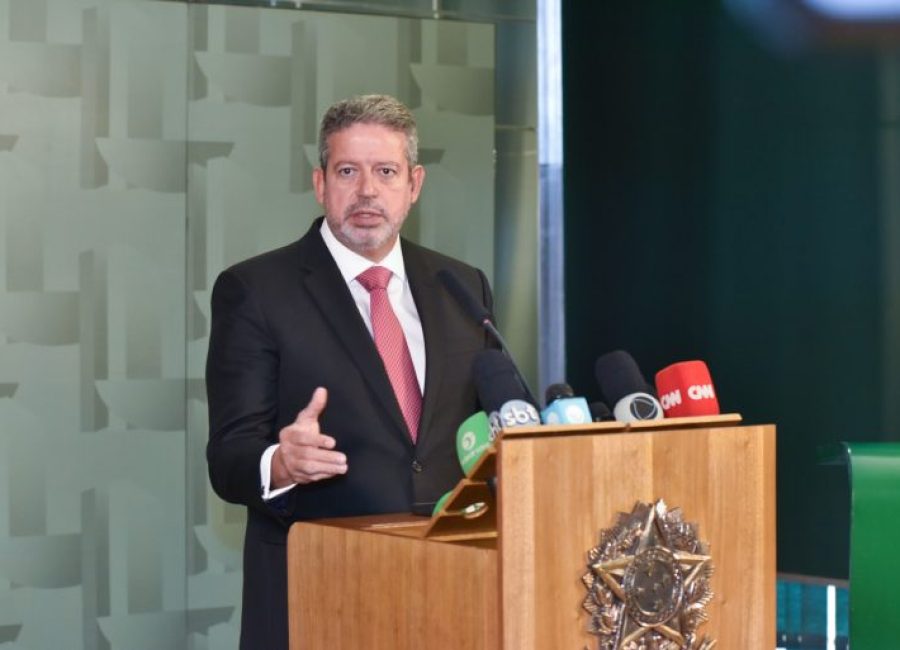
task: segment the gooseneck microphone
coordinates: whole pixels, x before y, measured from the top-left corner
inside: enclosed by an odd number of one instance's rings
[[[478,396],[482,406],[487,413],[490,428],[495,436],[501,429],[521,426],[532,426],[540,424],[539,415],[520,374],[511,360],[499,350],[485,349],[477,354],[473,363],[473,378]]]
[[[455,273],[446,268],[438,271],[437,276],[447,290],[457,301],[467,314],[468,314],[476,321],[486,327],[488,323],[493,329],[492,315],[484,305],[472,295],[470,291],[464,286]],[[499,333],[494,335],[499,337]]]
[[[630,422],[663,419],[663,412],[658,400],[654,397],[652,388],[643,377],[633,357],[625,351],[619,350],[604,354],[596,360],[595,373],[602,394],[608,404],[612,404],[615,419],[621,422]]]
[[[528,398],[532,405],[537,405],[538,401],[528,386],[527,382],[515,363],[508,346],[493,322],[493,316],[485,306],[464,286],[455,273],[446,268],[438,271],[437,276],[448,292],[457,302],[463,310],[467,314],[490,334],[499,344],[501,349],[509,360]]]

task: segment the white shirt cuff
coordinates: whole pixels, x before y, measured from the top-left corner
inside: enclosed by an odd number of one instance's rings
[[[275,490],[271,490],[271,465],[274,454],[280,445],[274,444],[266,449],[261,457],[260,466],[260,472],[263,501],[267,501],[275,498],[291,490],[297,484],[292,484]]]

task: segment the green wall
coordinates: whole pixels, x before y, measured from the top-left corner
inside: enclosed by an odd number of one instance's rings
[[[597,397],[592,365],[598,355],[618,347],[632,351],[648,378],[670,362],[700,357],[709,363],[724,412],[741,412],[749,423],[775,422],[778,427],[778,565],[780,571],[847,577],[848,505],[846,469],[816,464],[817,448],[841,440],[900,439],[895,390],[900,378],[897,263],[898,249],[898,127],[900,78],[897,51],[819,45],[778,50],[715,3],[568,3],[564,8],[564,96],[566,108],[566,241],[568,368],[573,385]]]

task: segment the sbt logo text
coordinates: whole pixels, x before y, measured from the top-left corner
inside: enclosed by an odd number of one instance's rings
[[[540,424],[539,416],[534,406],[523,400],[510,400],[503,404],[499,411],[492,412],[490,416],[490,425],[492,430],[521,426],[537,425]]]
[[[710,384],[695,384],[687,388],[687,397],[693,401],[697,401],[716,398],[714,387]],[[682,404],[682,396],[680,388],[665,394],[660,397],[660,402],[663,408],[667,410],[675,406]]]

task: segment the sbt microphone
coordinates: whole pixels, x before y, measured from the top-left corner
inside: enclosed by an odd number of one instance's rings
[[[496,436],[489,423],[488,417],[484,411],[479,411],[465,420],[458,429],[456,436],[456,445],[458,458],[463,472],[467,476],[494,441]]]
[[[662,408],[666,417],[684,417],[718,415],[720,411],[718,401],[709,370],[705,362],[697,360],[674,363],[660,371],[655,375],[656,386]]]
[[[490,429],[496,435],[501,429],[523,426],[534,426],[540,424],[540,418],[520,375],[511,360],[499,350],[485,349],[477,354],[473,363],[473,378],[481,405],[487,413]]]
[[[613,414],[616,420],[623,423],[663,419],[663,413],[661,405],[653,394],[653,389],[646,381],[632,356],[624,351],[618,350],[603,355],[596,360],[595,373],[602,394],[608,404],[613,404]]]
[[[540,413],[542,423],[550,425],[563,424],[584,424],[592,422],[591,412],[585,397],[575,397],[573,389],[567,383],[558,383],[549,385],[545,392],[545,400],[546,406]]]

